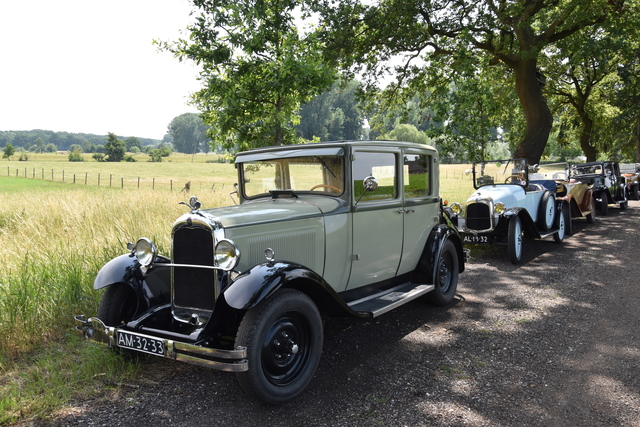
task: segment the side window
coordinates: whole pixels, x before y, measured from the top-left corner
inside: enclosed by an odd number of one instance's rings
[[[353,173],[352,177],[353,181],[353,193],[355,200],[365,201],[384,200],[397,198],[396,185],[396,166],[395,155],[391,153],[356,152],[352,167]],[[376,177],[378,184],[378,188],[374,191],[364,191],[364,187],[363,180],[370,176]]]
[[[431,156],[424,154],[404,154],[403,174],[404,178],[404,190],[405,198],[411,198],[429,196],[432,194],[431,181],[430,176]]]

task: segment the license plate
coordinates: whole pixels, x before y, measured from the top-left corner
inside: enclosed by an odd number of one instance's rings
[[[139,351],[156,355],[164,356],[165,354],[164,341],[153,337],[130,333],[125,331],[117,331],[117,345],[120,347]]]
[[[488,244],[490,243],[489,236],[487,235],[463,235],[463,243],[484,244]]]

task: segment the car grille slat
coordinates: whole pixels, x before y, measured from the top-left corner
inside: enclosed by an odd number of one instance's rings
[[[173,292],[173,307],[212,311],[215,304],[215,289],[216,271],[211,269],[204,269],[184,267],[174,267],[172,280]],[[183,227],[174,231],[172,248],[173,252],[172,256],[174,264],[204,265],[214,266],[214,238],[211,230],[203,228],[195,228]]]

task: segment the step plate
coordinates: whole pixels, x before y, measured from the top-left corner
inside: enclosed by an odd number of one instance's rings
[[[355,301],[349,304],[350,308],[356,311],[367,314],[371,317],[376,317],[417,298],[433,290],[436,286],[429,284],[419,284],[408,282],[379,294]]]

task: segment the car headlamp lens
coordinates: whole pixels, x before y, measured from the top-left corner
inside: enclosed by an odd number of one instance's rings
[[[155,258],[157,253],[157,249],[154,243],[150,239],[144,238],[140,238],[136,243],[134,250],[135,255],[140,264],[144,267],[147,267],[152,264]]]
[[[504,203],[500,202],[499,202],[495,204],[494,209],[495,213],[499,214],[503,214],[506,210],[506,206]]]
[[[462,208],[460,204],[458,203],[452,203],[450,206],[451,211],[456,215],[460,215],[462,212]]]
[[[239,250],[235,244],[235,243],[230,240],[226,239],[221,239],[217,244],[215,248],[215,261],[218,266],[219,267],[226,271],[231,270],[236,266],[239,260],[240,254]]]

